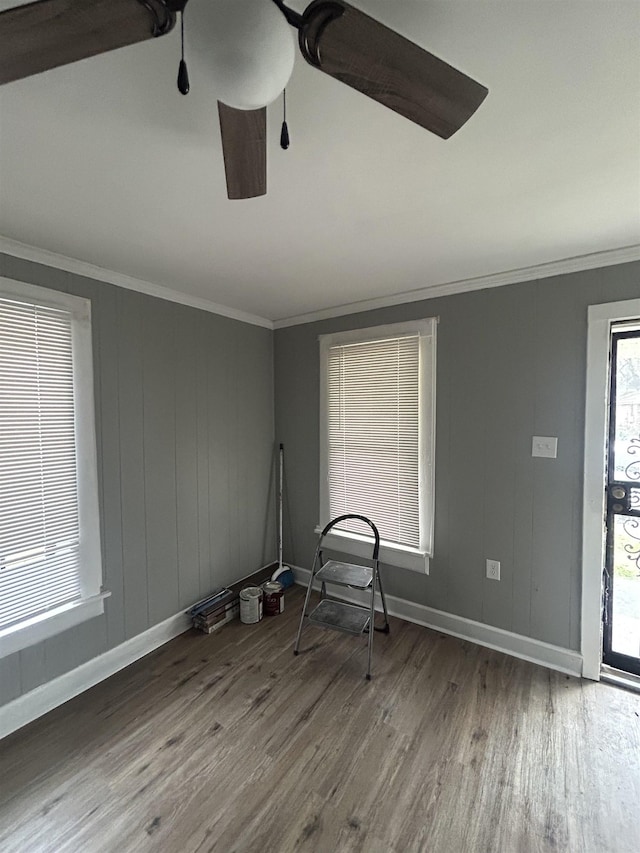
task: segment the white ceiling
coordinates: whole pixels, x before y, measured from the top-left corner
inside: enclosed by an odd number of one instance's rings
[[[0,92],[0,235],[275,321],[341,305],[639,243],[640,223],[640,4],[634,0],[533,0],[425,2],[405,0],[351,0],[355,4],[489,87],[489,96],[467,125],[445,142],[309,66],[298,56],[287,94],[291,149],[279,150],[280,102],[269,108],[268,195],[262,199],[227,201],[213,88],[196,67],[191,67],[191,93],[185,99],[174,88],[180,47],[177,33],[3,86]],[[306,4],[292,0],[291,6],[301,11]]]

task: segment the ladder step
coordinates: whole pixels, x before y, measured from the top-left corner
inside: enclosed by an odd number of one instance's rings
[[[372,568],[366,566],[341,562],[334,560],[330,560],[315,574],[315,579],[320,580],[322,582],[329,583],[361,589],[366,589],[370,587],[372,582],[373,572]]]
[[[342,631],[351,634],[361,634],[369,624],[370,616],[369,610],[365,608],[330,599],[323,599],[309,616],[309,621],[320,626]]]

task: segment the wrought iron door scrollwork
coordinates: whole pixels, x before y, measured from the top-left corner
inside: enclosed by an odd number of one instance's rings
[[[626,451],[627,455],[638,455],[638,458],[629,463],[625,468],[625,475],[628,480],[640,480],[640,438],[632,438],[630,444]]]
[[[640,573],[640,518],[633,517],[623,519],[622,524],[624,532],[629,539],[636,540],[632,543],[627,542],[623,546],[623,550],[627,555],[629,560],[634,564]]]

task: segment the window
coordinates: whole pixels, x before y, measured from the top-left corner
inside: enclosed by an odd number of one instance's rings
[[[435,318],[412,322],[320,336],[321,373],[320,527],[341,514],[356,513],[369,517],[379,529],[382,544],[381,561],[427,573],[433,545],[433,469],[435,426]],[[329,536],[330,544],[339,550],[364,556],[371,553],[367,536],[359,525],[346,523]]]
[[[89,300],[0,278],[0,656],[4,656],[103,612],[103,600],[99,532],[90,315]]]

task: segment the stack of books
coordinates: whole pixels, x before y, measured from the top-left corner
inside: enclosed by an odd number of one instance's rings
[[[237,591],[233,591],[227,588],[222,588],[207,598],[197,603],[189,612],[194,628],[208,634],[235,618],[239,615],[239,596]]]

